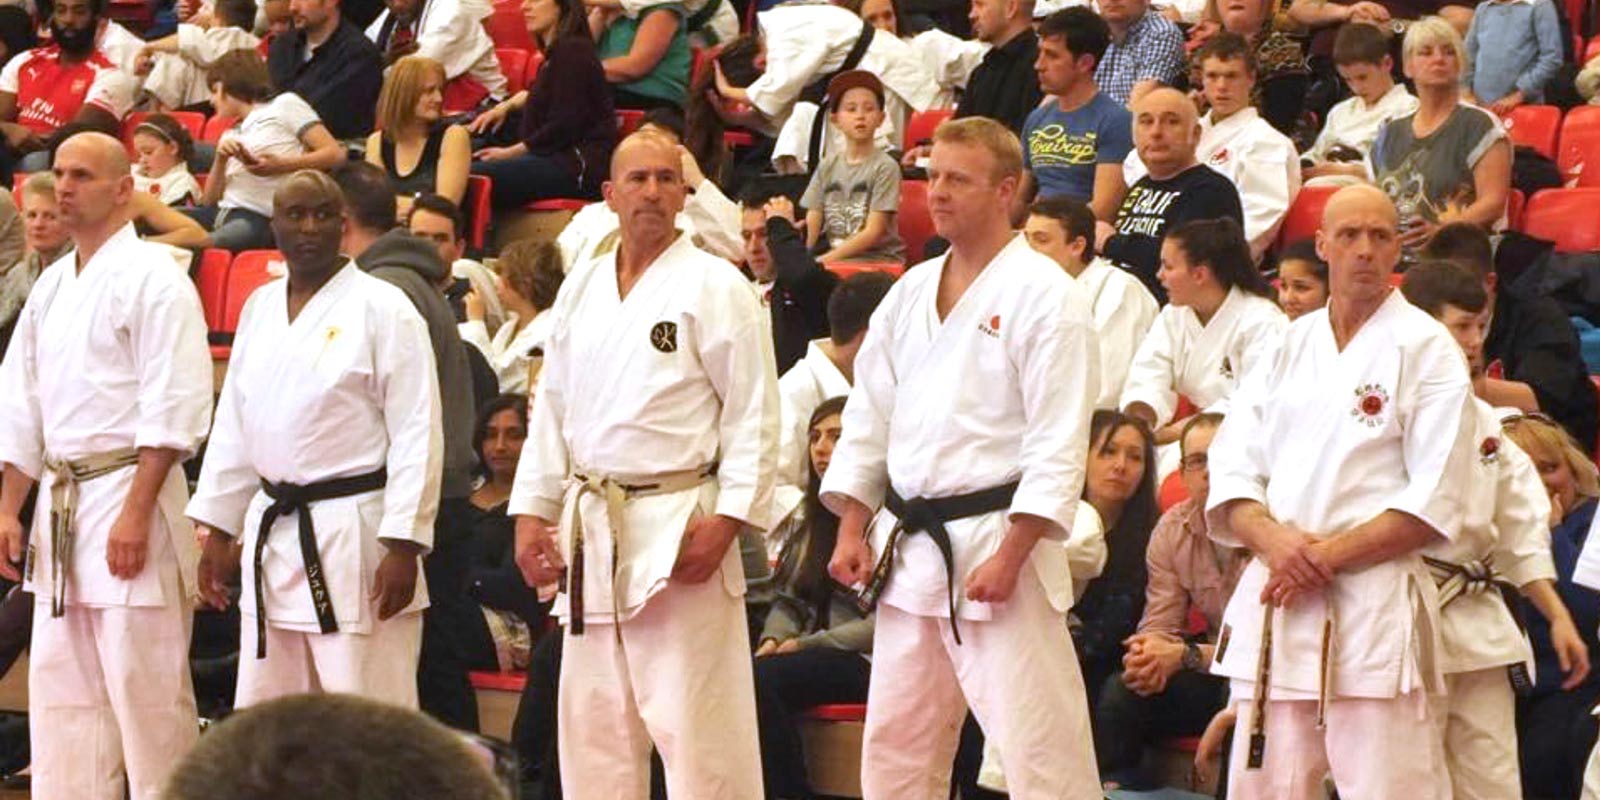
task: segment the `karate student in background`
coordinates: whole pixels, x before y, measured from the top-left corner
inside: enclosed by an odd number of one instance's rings
[[[1222,411],[1222,404],[1287,327],[1289,321],[1275,303],[1275,292],[1253,265],[1241,228],[1230,219],[1191,221],[1169,232],[1163,243],[1160,278],[1171,300],[1158,316],[1135,355],[1120,400],[1123,410],[1152,427],[1157,445],[1175,444],[1186,418],[1176,418],[1180,398],[1186,398],[1197,411]],[[1175,446],[1164,449],[1158,481],[1177,468]]]
[[[227,604],[226,584],[239,568],[239,542],[249,557],[243,576],[242,629],[236,708],[286,695],[320,691],[357,694],[411,708],[418,707],[417,673],[426,589],[419,577],[419,559],[431,546],[440,492],[443,452],[439,387],[426,325],[406,294],[384,280],[366,274],[339,252],[346,221],[345,200],[336,183],[323,172],[304,170],[289,176],[274,196],[273,230],[289,274],[253,292],[243,311],[196,495],[187,509],[203,534],[201,593],[215,607]]]
[[[1328,265],[1317,253],[1315,239],[1306,239],[1291,245],[1280,255],[1278,271],[1278,302],[1291,322],[1307,313],[1326,306],[1329,294]]]
[[[1030,246],[1050,257],[1079,282],[1090,301],[1100,359],[1100,387],[1095,409],[1116,409],[1134,355],[1156,318],[1159,310],[1155,300],[1139,281],[1126,271],[1097,256],[1094,250],[1095,214],[1085,202],[1067,197],[1055,197],[1036,201],[1032,206],[1024,231]]]
[[[56,200],[77,253],[49,265],[33,287],[0,370],[0,546],[0,573],[35,594],[28,681],[33,793],[39,797],[102,800],[156,800],[176,762],[196,741],[198,728],[188,662],[197,554],[192,528],[182,514],[187,491],[180,462],[200,446],[210,420],[211,379],[203,316],[196,290],[162,245],[140,242],[130,220],[133,183],[123,144],[101,133],[70,137],[57,151],[54,163]],[[25,534],[17,516],[34,482],[41,483],[31,534]],[[27,556],[24,576],[15,566]]]
[[[1477,450],[1469,485],[1457,487],[1464,509],[1460,534],[1449,540],[1436,540],[1421,552],[1439,590],[1440,624],[1446,690],[1438,720],[1455,800],[1494,800],[1521,796],[1514,692],[1531,690],[1533,677],[1527,669],[1533,657],[1514,616],[1512,591],[1522,591],[1546,620],[1568,690],[1582,683],[1589,669],[1587,649],[1556,589],[1549,528],[1550,503],[1531,458],[1502,433],[1499,417],[1490,405],[1476,396],[1472,402],[1473,439]],[[1449,261],[1420,262],[1406,272],[1402,291],[1407,300],[1446,326],[1460,347],[1474,378],[1482,373],[1487,296],[1471,269]]]
[[[1099,798],[1084,688],[1065,621],[1073,590],[1065,547],[1082,485],[1098,368],[1088,298],[1062,270],[1012,229],[1008,214],[1022,177],[1022,150],[1016,136],[991,119],[975,117],[947,122],[936,131],[930,162],[930,208],[937,232],[952,244],[947,254],[906,273],[876,312],[856,364],[856,383],[844,413],[844,432],[822,484],[822,501],[842,519],[830,572],[841,584],[866,584],[868,598],[879,597],[862,763],[862,787],[867,800],[945,796],[960,723],[969,705],[1005,763],[1012,795],[1021,798]]]
[[[1310,165],[1304,167],[1302,174],[1308,183],[1355,183],[1369,178],[1367,158],[1380,130],[1389,120],[1415,113],[1419,102],[1403,85],[1395,82],[1393,74],[1392,40],[1389,33],[1375,24],[1345,23],[1340,28],[1333,44],[1333,59],[1336,69],[1353,96],[1334,105],[1311,149],[1303,157]]]
[[[1408,303],[1389,284],[1400,254],[1397,212],[1380,189],[1362,186],[1342,189],[1329,201],[1318,236],[1319,251],[1330,262],[1331,304],[1296,321],[1235,394],[1209,453],[1208,531],[1217,544],[1248,547],[1253,553],[1225,612],[1212,672],[1228,677],[1238,705],[1228,794],[1236,800],[1306,800],[1323,797],[1327,772],[1346,798],[1449,798],[1450,789],[1430,695],[1441,691],[1437,593],[1418,551],[1430,543],[1457,535],[1462,523],[1461,496],[1478,450],[1472,436],[1470,381],[1460,350],[1443,326]]]
[[[494,43],[482,23],[493,11],[492,5],[482,0],[384,0],[384,9],[364,32],[384,54],[385,68],[403,57],[415,54],[431,59],[443,66],[446,81],[443,91],[443,110],[446,115],[469,113],[506,99],[508,84],[498,60]]]
[[[193,154],[193,142],[187,130],[169,115],[157,113],[146,116],[134,130],[133,146],[138,159],[133,172],[136,191],[154,196],[166,205],[175,206],[191,205],[201,197],[201,187],[188,169],[188,160]]]
[[[143,44],[134,71],[143,77],[143,91],[155,99],[162,108],[177,109],[204,103],[210,100],[210,87],[207,82],[207,71],[217,59],[233,50],[256,50],[261,40],[253,33],[258,7],[253,0],[217,0],[213,13],[216,24],[206,27],[185,23],[178,26],[176,33]]]
[[[772,351],[754,290],[733,266],[697,249],[672,223],[684,203],[685,186],[675,143],[648,132],[631,134],[616,150],[603,194],[623,223],[618,246],[570,276],[557,301],[524,453],[508,509],[517,520],[517,561],[532,587],[551,582],[566,565],[566,585],[553,610],[565,623],[558,703],[560,767],[565,795],[573,800],[644,800],[648,795],[652,743],[664,762],[669,797],[743,800],[763,795],[742,566],[736,540],[745,528],[767,529],[778,411]]]

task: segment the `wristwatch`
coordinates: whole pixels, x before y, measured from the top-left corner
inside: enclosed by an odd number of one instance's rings
[[[1198,645],[1192,641],[1186,643],[1184,652],[1181,659],[1180,665],[1183,670],[1192,671],[1200,671],[1202,667],[1202,654]]]

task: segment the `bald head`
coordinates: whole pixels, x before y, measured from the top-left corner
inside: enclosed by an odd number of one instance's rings
[[[681,175],[681,158],[677,152],[678,143],[666,135],[652,128],[641,128],[623,139],[614,151],[611,163],[611,180],[616,181],[629,166],[642,162],[657,164],[671,164],[677,167]]]
[[[63,225],[80,245],[120,228],[128,221],[133,188],[129,160],[121,142],[103,133],[87,132],[71,136],[60,145],[56,152],[52,169],[55,175],[57,200]]]
[[[64,153],[81,153],[83,158],[95,164],[107,174],[112,175],[131,174],[131,165],[124,145],[112,136],[98,132],[84,132],[73,135],[60,145],[57,151],[58,158]]]
[[[274,194],[271,224],[277,247],[284,255],[290,275],[291,288],[299,282],[317,287],[345,263],[340,252],[346,222],[344,196],[337,183],[326,173],[316,170],[301,170],[286,178]]]
[[[1396,208],[1384,192],[1369,184],[1342,188],[1330,198],[1324,212],[1322,224],[1316,236],[1317,253],[1329,264],[1330,309],[1367,306],[1374,307],[1386,297],[1390,287],[1390,278],[1400,259],[1400,245]]]
[[[621,142],[612,156],[610,180],[603,185],[602,190],[609,207],[619,215],[620,235],[624,251],[642,252],[665,246],[675,237],[676,216],[684,207],[686,192],[682,170],[682,162],[677,143],[662,133],[642,129],[630,135]]]
[[[1133,105],[1133,131],[1136,150],[1153,179],[1165,180],[1195,164],[1195,153],[1199,138],[1198,113],[1192,101],[1182,93],[1170,88],[1163,87],[1149,91]]]
[[[1359,213],[1372,213],[1384,215],[1397,225],[1398,217],[1394,204],[1383,190],[1369,184],[1360,184],[1341,188],[1331,196],[1324,210],[1322,223],[1324,228],[1330,227],[1338,220]]]
[[[310,196],[320,201],[336,203],[342,210],[345,204],[345,196],[336,181],[328,174],[320,170],[304,169],[291,174],[278,188],[274,194],[274,204],[275,208],[292,198],[302,196]]]
[[[1163,86],[1148,91],[1134,104],[1132,112],[1136,115],[1144,112],[1155,113],[1172,113],[1189,122],[1198,121],[1198,112],[1193,101],[1183,93],[1175,89]]]

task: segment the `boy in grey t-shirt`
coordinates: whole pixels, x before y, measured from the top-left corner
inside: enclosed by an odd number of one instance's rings
[[[825,250],[817,259],[823,263],[843,261],[903,261],[905,251],[894,221],[900,198],[900,164],[875,146],[875,132],[884,120],[882,83],[872,73],[860,70],[842,72],[828,84],[827,99],[831,122],[842,132],[846,145],[843,153],[832,153],[822,158],[800,202],[806,211],[807,245],[815,249],[820,241]]]

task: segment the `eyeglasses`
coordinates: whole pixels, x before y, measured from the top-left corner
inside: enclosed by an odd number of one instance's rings
[[[1195,472],[1207,469],[1208,465],[1208,455],[1204,452],[1187,454],[1180,459],[1180,468],[1184,471]]]

